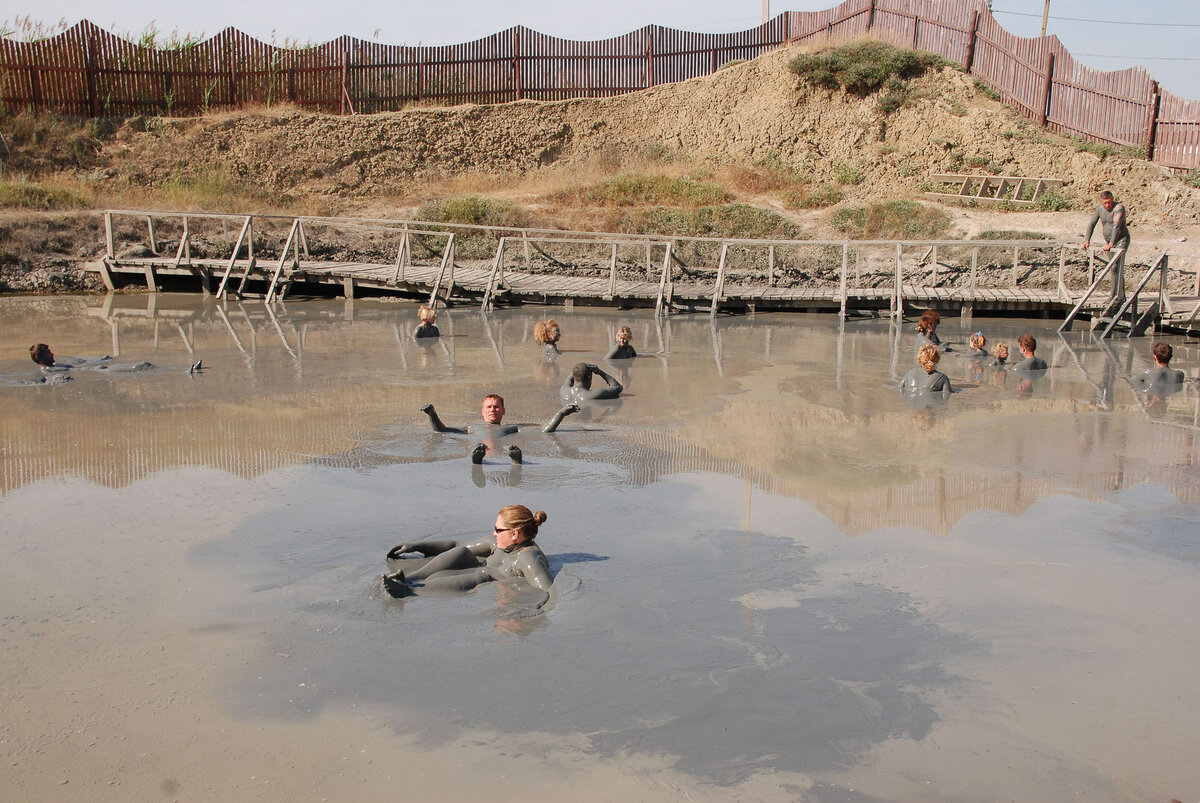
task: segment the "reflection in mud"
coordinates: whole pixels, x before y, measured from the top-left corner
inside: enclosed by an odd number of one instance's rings
[[[163,628],[187,621],[189,634],[237,633],[245,658],[207,652],[225,717],[305,725],[325,711],[368,706],[397,733],[417,734],[429,749],[475,732],[548,735],[592,760],[652,756],[700,781],[729,787],[778,774],[810,799],[1017,797],[1196,796],[1181,759],[1200,698],[1171,668],[1200,660],[1200,628],[1189,612],[1197,595],[1197,385],[1152,403],[1126,379],[1150,364],[1149,341],[1096,342],[1083,332],[1054,337],[1047,322],[972,320],[994,342],[1035,331],[1051,370],[1028,389],[1005,371],[948,353],[939,364],[959,390],[928,416],[907,406],[895,385],[912,364],[912,324],[790,315],[656,319],[647,312],[554,310],[579,356],[547,364],[531,334],[544,309],[442,311],[439,342],[427,348],[408,337],[415,304],[380,302],[221,303],[196,297],[120,296],[103,299],[3,299],[0,375],[33,379],[28,344],[48,341],[60,355],[109,353],[125,362],[151,361],[163,370],[135,375],[84,374],[60,387],[1,386],[0,511],[27,561],[66,527],[59,507],[85,504],[94,526],[113,531],[118,568],[95,577],[94,598],[114,614],[163,609],[170,592],[128,574],[149,542],[200,529],[183,558],[154,569],[191,578],[193,593]],[[495,582],[460,597],[389,600],[377,590],[386,548],[404,539],[479,537],[491,511],[514,501],[551,513],[541,543],[557,579],[545,610],[526,605],[519,589]],[[538,429],[560,406],[557,390],[571,363],[601,360],[619,324],[629,324],[641,355],[621,370],[622,402],[569,417],[553,436]],[[494,455],[472,465],[473,437],[432,433],[419,407],[432,400],[447,421],[471,421],[486,393],[502,393],[525,462]],[[0,573],[7,594],[42,600],[18,563]],[[1195,378],[1200,348],[1176,339],[1174,365]],[[944,321],[942,340],[965,342],[968,323]],[[24,652],[41,636],[5,630]],[[1012,781],[1012,765],[1030,768],[1029,781]],[[159,670],[149,650],[139,653],[151,676]]]

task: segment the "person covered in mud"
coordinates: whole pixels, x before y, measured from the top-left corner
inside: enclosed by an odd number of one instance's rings
[[[534,339],[543,346],[543,357],[552,361],[558,357],[560,353],[557,344],[561,336],[561,330],[556,320],[551,319],[537,322],[534,329]]]
[[[435,338],[440,337],[440,331],[436,325],[437,316],[435,311],[426,305],[421,305],[418,310],[418,314],[419,324],[413,332],[413,338],[418,340],[426,338]]]
[[[1012,366],[1012,371],[1045,371],[1048,367],[1047,363],[1041,358],[1035,355],[1037,343],[1035,338],[1031,335],[1026,333],[1021,335],[1017,341],[1018,348],[1023,355],[1023,359]]]
[[[413,568],[399,569],[383,576],[383,585],[389,596],[398,597],[429,591],[469,591],[483,583],[495,580],[518,578],[548,595],[554,581],[546,557],[535,541],[540,525],[548,519],[544,511],[531,512],[525,505],[508,505],[498,512],[492,535],[470,543],[462,543],[452,540],[437,540],[400,543],[387,553],[387,561],[400,561],[405,554],[418,553],[428,559]]]
[[[921,316],[916,326],[917,336],[914,353],[918,352],[925,345],[933,345],[941,351],[950,351],[949,346],[943,346],[942,342],[935,331],[940,323],[940,314],[928,308]]]
[[[1101,230],[1104,240],[1102,251],[1109,254],[1109,261],[1101,276],[1111,278],[1111,292],[1106,305],[1110,306],[1125,299],[1124,263],[1131,240],[1126,209],[1124,205],[1116,200],[1112,192],[1107,190],[1100,193],[1099,201],[1085,229],[1084,238],[1081,249],[1087,251],[1091,245],[1091,238],[1097,224],[1101,224]],[[1114,249],[1118,250],[1114,259],[1111,253]]]
[[[498,448],[495,444],[496,439],[515,434],[519,428],[516,424],[504,425],[503,420],[506,411],[503,397],[497,394],[490,394],[484,397],[481,410],[482,424],[459,427],[449,427],[444,424],[432,404],[428,404],[420,409],[428,416],[434,432],[460,434],[476,434],[484,436],[484,440],[475,446],[471,454],[472,462],[480,464],[488,451],[495,453]],[[555,415],[543,428],[543,432],[553,433],[565,417],[580,411],[576,404],[566,404]],[[508,453],[513,462],[522,462],[523,456],[519,446],[511,444]]]
[[[1006,342],[999,342],[994,345],[991,351],[993,359],[990,364],[994,367],[1001,368],[1006,367],[1007,361],[1009,354],[1009,348]]]
[[[32,361],[41,367],[44,373],[64,372],[83,367],[98,367],[112,360],[108,355],[97,357],[77,357],[58,359],[48,345],[44,343],[37,343],[30,346],[29,352]]]
[[[575,365],[560,390],[560,395],[564,402],[578,404],[594,401],[618,399],[624,388],[617,380],[594,364],[580,362]],[[594,376],[600,376],[607,383],[602,387],[592,388]]]
[[[1169,343],[1159,342],[1154,345],[1152,351],[1154,366],[1135,377],[1135,384],[1154,402],[1161,402],[1168,396],[1182,391],[1185,375],[1183,371],[1170,368],[1169,364],[1173,355],[1173,350]]]
[[[99,356],[77,357],[58,359],[47,344],[39,343],[30,346],[30,355],[32,360],[39,365],[44,373],[60,373],[76,370],[106,371],[115,373],[148,371],[156,367],[151,363],[146,361],[135,363],[114,363],[109,355]],[[200,360],[189,367],[189,373],[196,373],[203,369]]]
[[[977,331],[970,336],[969,341],[970,348],[966,353],[967,357],[975,359],[984,359],[991,356],[986,348],[986,338],[982,333]]]
[[[617,335],[616,342],[605,356],[604,360],[622,360],[636,358],[638,354],[631,344],[632,336],[630,326],[624,325],[619,328]]]
[[[940,354],[936,346],[925,344],[918,350],[917,357],[918,366],[909,371],[901,381],[900,386],[901,393],[906,396],[925,395],[947,397],[953,390],[948,376],[936,367],[940,359]]]

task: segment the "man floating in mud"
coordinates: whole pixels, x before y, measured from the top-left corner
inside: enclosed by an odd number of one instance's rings
[[[590,401],[618,399],[624,388],[618,381],[594,364],[580,362],[575,365],[560,390],[560,395],[564,402],[578,404]],[[592,388],[593,376],[599,376],[607,382],[604,387]]]
[[[1085,251],[1091,246],[1091,237],[1097,223],[1102,223],[1102,231],[1105,241],[1102,251],[1109,253],[1109,262],[1104,274],[1111,277],[1112,289],[1107,305],[1111,306],[1124,300],[1125,296],[1123,269],[1125,259],[1130,243],[1130,235],[1127,225],[1127,217],[1124,205],[1116,201],[1112,192],[1105,190],[1100,195],[1100,200],[1084,232],[1084,241],[1080,247]],[[1118,252],[1114,258],[1111,253],[1116,248]]]
[[[472,462],[479,464],[488,451],[495,453],[498,449],[495,443],[495,439],[515,434],[518,430],[518,425],[503,425],[502,421],[505,414],[504,399],[497,394],[489,394],[483,398],[481,413],[483,421],[482,425],[458,427],[448,427],[441,420],[432,404],[428,404],[420,409],[429,417],[433,430],[437,432],[460,434],[482,434],[485,440],[476,445],[471,454]],[[574,404],[566,404],[543,428],[543,432],[553,433],[566,416],[578,412],[580,408]],[[520,463],[523,456],[521,450],[516,444],[511,444],[508,450],[509,456],[513,462]]]

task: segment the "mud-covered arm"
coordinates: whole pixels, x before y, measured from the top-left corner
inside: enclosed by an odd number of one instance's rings
[[[1092,216],[1084,231],[1084,247],[1086,248],[1090,243],[1092,234],[1097,224],[1100,220],[1100,209],[1098,206],[1094,211]]]
[[[387,557],[393,560],[407,553],[418,553],[430,557],[451,550],[459,545],[457,541],[451,540],[428,540],[416,542],[402,542],[389,550]]]
[[[530,548],[521,550],[516,559],[516,569],[527,582],[542,591],[549,592],[553,582],[549,569],[544,557],[538,550]]]
[[[618,343],[613,345],[603,358],[604,360],[608,360],[617,359],[616,355],[620,352],[622,344]]]
[[[428,416],[432,429],[436,432],[462,434],[467,434],[468,430],[464,428],[447,427],[441,420],[440,417],[432,404],[427,404],[420,409]]]
[[[599,400],[618,398],[624,388],[617,380],[599,367],[594,365],[589,365],[593,373],[603,378],[607,382],[607,387],[599,389],[595,389],[589,394],[591,398]]]
[[[477,557],[486,557],[492,554],[496,550],[497,546],[495,536],[490,536],[464,545],[471,553]]]
[[[543,428],[543,433],[554,433],[565,417],[572,414],[580,411],[580,407],[575,404],[568,404],[561,408],[555,415]]]

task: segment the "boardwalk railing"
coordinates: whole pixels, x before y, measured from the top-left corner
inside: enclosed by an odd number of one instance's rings
[[[294,283],[340,284],[348,297],[360,288],[427,298],[430,304],[468,303],[487,308],[500,301],[614,303],[717,313],[723,309],[824,309],[846,315],[853,309],[888,310],[893,316],[915,306],[974,309],[1067,311],[1092,286],[1097,274],[1091,251],[1083,254],[1076,243],[1047,240],[833,241],[713,238],[493,227],[397,220],[176,213],[112,210],[106,212],[106,256],[94,266],[111,290],[119,276],[144,277],[149,290],[157,290],[161,276],[195,276],[217,296],[259,294],[268,302],[285,298]],[[1188,307],[1200,294],[1200,272],[1170,268],[1161,262],[1161,293],[1173,293]],[[1172,245],[1183,266],[1200,263],[1186,246]]]
[[[849,0],[821,12],[785,12],[756,28],[725,34],[702,34],[653,25],[607,40],[571,42],[518,26],[469,43],[440,46],[391,46],[343,36],[321,45],[298,49],[278,48],[230,28],[203,42],[171,50],[145,49],[84,20],[56,37],[29,43],[0,38],[0,105],[11,110],[50,109],[81,116],[192,115],[220,108],[288,102],[314,110],[343,114],[396,110],[414,103],[487,103],[611,96],[713,73],[730,61],[753,58],[782,44],[852,38],[867,34],[940,55],[963,66],[1023,114],[1059,133],[1143,150],[1149,159],[1173,168],[1200,168],[1200,103],[1163,90],[1142,67],[1110,72],[1096,71],[1076,61],[1056,37],[1024,38],[1009,33],[994,19],[983,0]]]

